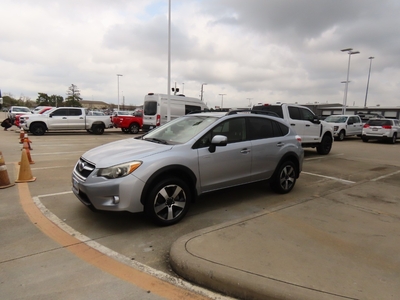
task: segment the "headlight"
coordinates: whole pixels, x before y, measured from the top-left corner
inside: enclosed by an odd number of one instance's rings
[[[114,166],[106,168],[99,169],[97,176],[102,177],[104,177],[110,179],[118,178],[126,176],[130,174],[138,168],[142,163],[143,162],[137,161],[133,161],[135,162],[131,162]]]

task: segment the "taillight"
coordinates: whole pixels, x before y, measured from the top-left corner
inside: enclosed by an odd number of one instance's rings
[[[382,128],[385,129],[392,129],[392,126],[390,125],[383,125]]]
[[[156,126],[160,126],[160,115],[157,115],[156,118]]]
[[[369,128],[371,126],[368,124],[364,124],[363,128]]]
[[[296,136],[296,140],[300,142],[302,141],[302,140],[301,136],[297,135]]]

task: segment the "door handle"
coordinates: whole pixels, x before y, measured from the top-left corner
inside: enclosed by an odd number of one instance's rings
[[[240,151],[240,152],[244,154],[249,153],[250,153],[250,149],[245,148]]]

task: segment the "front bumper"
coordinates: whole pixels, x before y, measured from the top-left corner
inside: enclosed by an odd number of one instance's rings
[[[85,180],[74,170],[72,176],[72,190],[76,197],[84,204],[89,207],[97,210],[116,211],[140,212],[144,210],[140,200],[144,186],[144,183],[132,174],[121,178],[113,179],[108,179],[94,175],[98,171],[95,169]]]

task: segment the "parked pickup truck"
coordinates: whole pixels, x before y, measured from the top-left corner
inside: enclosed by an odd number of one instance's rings
[[[325,121],[321,121],[308,107],[292,104],[284,104],[280,103],[278,104],[260,104],[253,106],[252,110],[263,111],[268,111],[287,121],[291,128],[295,130],[297,134],[301,136],[302,140],[302,148],[309,147],[316,148],[317,152],[322,155],[326,155],[330,152],[333,142],[333,127]]]
[[[128,133],[137,134],[142,127],[143,125],[143,116],[142,111],[136,109],[133,113],[131,112],[122,111],[114,112],[112,116],[112,122],[114,127],[119,128],[125,133]]]
[[[326,118],[325,121],[333,126],[334,132],[334,138],[339,141],[343,141],[346,136],[357,136],[361,137],[363,126],[364,125],[359,115],[331,115]]]
[[[90,133],[96,134],[98,135],[103,134],[105,129],[113,127],[110,116],[88,116],[85,108],[71,107],[60,107],[49,110],[42,114],[35,114],[22,116],[20,119],[20,126],[34,135],[43,135],[48,131],[84,130]]]

